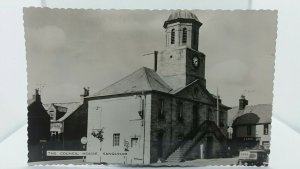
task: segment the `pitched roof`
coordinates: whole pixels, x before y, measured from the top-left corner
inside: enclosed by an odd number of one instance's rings
[[[209,92],[206,88],[207,87],[202,86],[199,79],[197,79],[187,85],[183,87],[181,87],[177,89],[170,92],[171,94],[175,94],[179,93],[184,90],[197,83],[198,83],[198,86],[206,93],[209,98],[210,99],[214,102],[217,103],[217,98],[218,100],[217,96]],[[221,106],[225,108],[229,109],[231,108],[227,106],[222,103],[219,103],[219,106]]]
[[[59,103],[43,104],[43,105],[46,110],[48,110],[52,104],[53,104],[55,108],[62,107],[66,108],[67,110],[65,114],[60,118],[56,121],[63,121],[68,117],[83,104],[79,102],[69,102],[67,103]]]
[[[144,67],[142,67],[131,74],[118,81],[103,89],[97,92],[91,96],[90,97],[106,96],[113,95],[131,93],[150,91],[159,91],[169,93],[172,89],[154,70]]]
[[[228,125],[231,126],[234,122],[234,125],[252,124],[271,123],[272,109],[272,105],[270,104],[260,104],[256,105],[252,105],[246,106],[244,110],[239,110],[239,107],[233,107],[232,109],[228,110]]]

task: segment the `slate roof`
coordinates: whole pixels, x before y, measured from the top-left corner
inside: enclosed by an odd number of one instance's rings
[[[172,12],[169,17],[168,20],[168,21],[176,19],[193,19],[197,21],[199,21],[196,15],[190,11],[186,10],[177,10],[173,12]]]
[[[201,26],[202,24],[198,19],[196,15],[190,11],[188,10],[176,10],[174,11],[170,14],[168,18],[164,23],[163,27],[166,28],[168,24],[174,23],[179,21],[180,22],[188,22],[188,23],[192,22],[197,25]]]
[[[173,89],[153,70],[145,67],[142,67],[131,74],[118,81],[107,87],[101,90],[90,96],[91,97],[108,96],[113,95],[124,94],[141,92],[150,91],[158,91],[168,93]]]
[[[234,122],[234,125],[256,124],[269,123],[271,123],[272,109],[272,105],[270,104],[260,104],[256,105],[247,105],[244,110],[239,110],[239,107],[233,107],[232,109],[228,110],[228,125],[231,126]]]
[[[65,120],[68,117],[83,104],[79,102],[69,102],[67,103],[59,103],[43,104],[43,105],[46,110],[48,110],[52,104],[57,108],[58,107],[62,107],[67,109],[66,113],[59,119],[57,121],[61,122]]]

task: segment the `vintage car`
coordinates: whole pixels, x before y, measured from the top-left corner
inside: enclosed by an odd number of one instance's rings
[[[268,154],[266,150],[246,150],[244,151],[240,151],[237,165],[254,166],[268,166]]]

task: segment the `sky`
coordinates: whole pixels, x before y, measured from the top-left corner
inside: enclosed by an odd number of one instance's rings
[[[79,101],[84,87],[89,87],[91,95],[143,66],[153,68],[153,55],[142,56],[155,50],[165,50],[165,31],[162,25],[172,11],[165,10],[95,10],[73,9],[24,8],[24,20],[28,81],[28,98],[32,97],[35,88],[40,88],[43,102],[48,103],[68,102]],[[246,95],[250,105],[261,104],[272,104],[273,93],[274,66],[277,25],[277,12],[269,10],[248,11],[244,10],[229,11],[215,10],[194,10],[193,12],[203,24],[199,32],[199,50],[206,55],[206,73],[207,89],[214,94],[218,91],[223,103],[228,106],[237,106],[241,94]]]

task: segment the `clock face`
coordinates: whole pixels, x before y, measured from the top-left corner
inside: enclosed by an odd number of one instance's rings
[[[199,66],[199,58],[196,56],[194,56],[192,60],[193,64],[194,67],[198,68]]]

